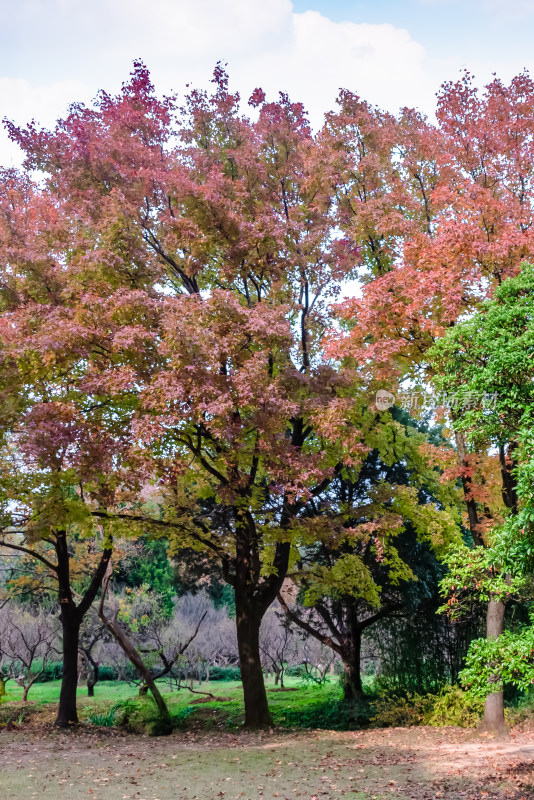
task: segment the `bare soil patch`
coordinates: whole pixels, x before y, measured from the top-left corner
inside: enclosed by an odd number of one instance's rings
[[[513,733],[509,741],[499,742],[459,729],[415,728],[349,732],[196,733],[186,732],[159,739],[121,734],[113,730],[85,727],[64,733],[52,729],[4,731],[0,735],[2,800],[24,800],[35,797],[45,800],[76,800],[90,797],[96,800],[188,800],[302,798],[309,800],[333,800],[340,797],[356,800],[384,800],[395,796],[411,800],[531,800],[534,796],[534,736],[530,733]]]

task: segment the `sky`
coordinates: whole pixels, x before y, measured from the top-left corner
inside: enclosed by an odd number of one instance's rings
[[[228,64],[231,84],[246,99],[258,85],[272,97],[282,90],[304,103],[316,128],[327,110],[333,108],[339,88],[349,89],[368,101],[394,112],[404,106],[414,106],[431,116],[435,106],[435,94],[444,80],[455,80],[466,67],[482,86],[495,73],[506,81],[527,67],[534,76],[534,0],[368,0],[149,0],[0,0],[0,115],[22,124],[33,118],[47,127],[64,114],[72,101],[90,102],[100,88],[114,93],[128,76],[134,59],[141,58],[149,68],[158,91],[183,95],[187,84],[206,88],[217,60]],[[0,166],[16,166],[20,161],[19,151],[2,132],[0,136]]]

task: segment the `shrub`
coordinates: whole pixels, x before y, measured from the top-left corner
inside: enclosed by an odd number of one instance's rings
[[[359,703],[348,703],[341,699],[333,699],[331,696],[314,702],[309,702],[304,706],[285,709],[281,714],[275,713],[275,723],[289,727],[335,730],[357,730],[368,725],[371,712],[371,707],[369,701],[363,701]]]
[[[89,714],[89,721],[94,725],[105,727],[115,727],[115,722],[116,708],[115,706],[105,712],[101,713],[94,712]]]
[[[397,693],[385,693],[378,700],[375,707],[375,713],[371,720],[371,724],[375,727],[400,727],[422,725],[437,726],[476,727],[483,712],[484,701],[478,698],[474,698],[457,686],[453,687],[447,686],[437,694]]]
[[[117,727],[122,728],[132,733],[143,733],[154,736],[169,732],[167,723],[161,719],[155,706],[150,698],[141,699],[128,699],[120,701],[105,711],[94,711],[89,714],[89,719],[92,724],[104,727]]]
[[[225,667],[214,667],[210,668],[209,675],[210,681],[239,681],[241,677],[239,667],[235,666],[227,666]]]
[[[115,668],[109,665],[99,665],[99,675],[98,677],[99,681],[112,681],[119,680],[118,674]]]
[[[474,698],[457,686],[447,686],[435,697],[433,706],[425,720],[425,724],[437,726],[477,727],[484,710],[484,700],[480,698]]]
[[[44,669],[38,677],[36,682],[41,683],[61,679],[63,668],[63,661],[51,661],[46,664]],[[38,672],[42,667],[42,660],[36,659],[33,666],[33,673]]]
[[[434,699],[432,695],[421,695],[409,692],[403,695],[392,693],[382,695],[375,705],[375,712],[370,720],[372,727],[404,727],[424,724],[425,717],[431,711]]]
[[[305,665],[301,664],[299,665],[291,666],[286,669],[285,674],[289,677],[293,677],[302,678],[306,674],[306,670]]]

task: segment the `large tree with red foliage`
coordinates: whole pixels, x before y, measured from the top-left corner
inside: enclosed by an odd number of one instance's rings
[[[248,726],[262,726],[270,721],[260,661],[258,636],[261,620],[285,579],[299,518],[312,513],[338,471],[356,467],[366,450],[365,429],[377,424],[376,416],[355,400],[350,374],[328,363],[321,340],[330,323],[331,303],[359,259],[358,247],[339,233],[338,170],[329,142],[312,136],[302,107],[283,96],[269,104],[258,89],[250,99],[258,117],[254,123],[238,112],[238,96],[230,94],[225,71],[216,68],[213,95],[193,91],[180,110],[172,98],[157,99],[144,65],[138,64],[117,98],[101,92],[94,107],[75,105],[53,131],[10,126],[10,133],[26,153],[25,169],[41,171],[42,186],[15,176],[4,197],[4,272],[2,329],[4,368],[13,374],[6,396],[6,443],[48,477],[60,474],[63,488],[78,486],[73,502],[98,523],[167,529],[180,542],[192,543],[218,557],[235,592],[240,661]],[[55,516],[39,522],[45,537],[58,535]],[[10,408],[14,384],[23,388],[21,406]]]
[[[414,111],[405,110],[398,119],[379,123],[379,114],[349,94],[342,94],[339,112],[330,116],[328,133],[351,158],[344,184],[347,188],[344,233],[361,242],[362,233],[367,245],[361,278],[364,284],[362,297],[346,301],[339,310],[350,330],[344,335],[334,335],[331,352],[353,357],[362,371],[384,381],[393,391],[405,379],[424,381],[433,375],[427,354],[432,344],[464,315],[472,313],[503,279],[516,273],[521,260],[533,256],[534,168],[534,83],[525,72],[506,85],[496,78],[480,92],[467,72],[459,81],[444,84],[438,96],[437,125],[431,125]],[[484,531],[496,521],[487,501],[492,487],[477,485],[477,475],[499,474],[492,466],[490,453],[468,453],[462,434],[456,434],[459,468],[451,477],[462,479],[468,522],[475,544],[484,545]],[[488,698],[485,722],[491,727],[503,726],[502,693]],[[502,630],[503,604],[489,602],[488,631],[495,635],[495,619]],[[501,458],[503,490],[510,484],[512,461]]]

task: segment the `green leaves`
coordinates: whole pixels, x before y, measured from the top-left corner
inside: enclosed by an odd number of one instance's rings
[[[499,690],[504,682],[528,691],[534,684],[534,626],[530,624],[519,632],[506,631],[496,639],[477,639],[471,643],[466,660],[466,666],[460,676],[463,684],[473,696],[482,697]]]
[[[507,280],[496,290],[494,298],[485,302],[473,317],[454,326],[429,352],[435,373],[434,383],[438,389],[450,397],[457,395],[457,409],[453,415],[455,429],[465,431],[473,445],[480,445],[487,441],[504,443],[518,437],[520,431],[530,420],[534,400],[534,267],[524,262],[518,276]],[[484,398],[493,397],[495,402],[484,404]],[[469,396],[475,401],[470,405],[466,401]]]
[[[304,603],[309,606],[313,606],[316,602],[325,596],[334,597],[352,596],[362,599],[371,607],[378,607],[380,603],[380,590],[374,580],[369,568],[356,553],[344,553],[338,557],[333,565],[329,568],[320,564],[315,566],[307,576],[307,588],[304,594]]]
[[[470,547],[464,544],[456,544],[443,558],[444,563],[448,568],[448,572],[442,580],[440,586],[443,595],[448,598],[440,610],[447,612],[452,619],[459,619],[464,614],[471,610],[474,603],[485,603],[491,600],[508,600],[520,595],[526,584],[526,579],[523,573],[511,575],[508,569],[510,559],[502,560],[503,548]]]

